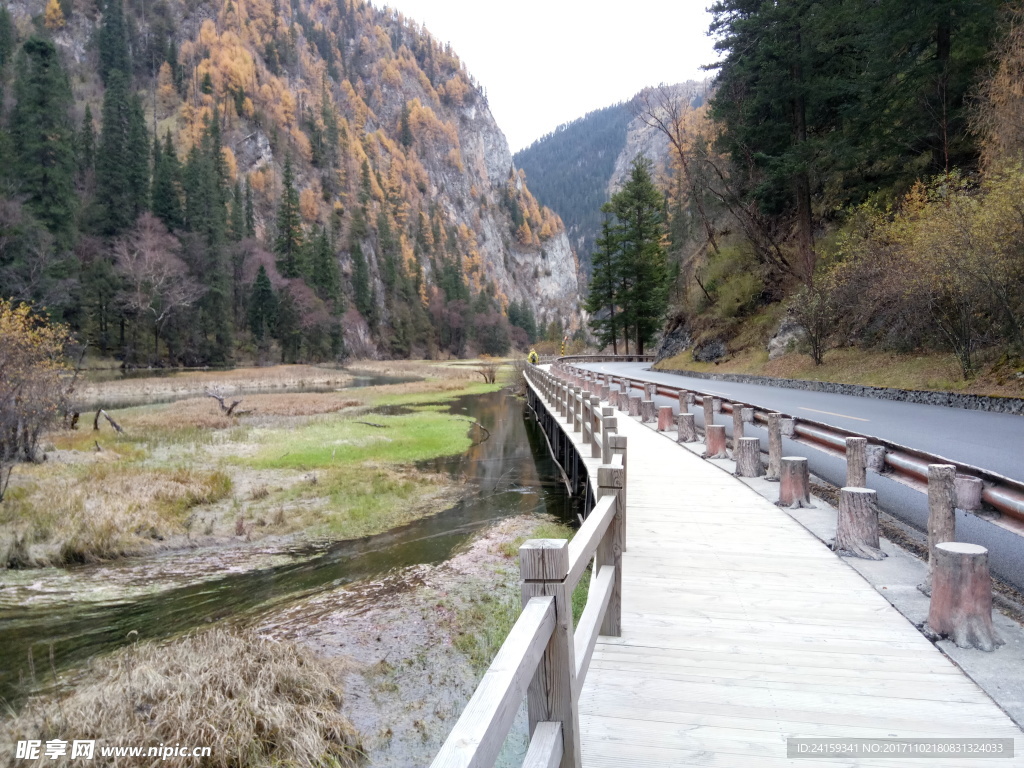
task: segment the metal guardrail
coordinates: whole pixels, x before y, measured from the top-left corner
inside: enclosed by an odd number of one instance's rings
[[[782,413],[783,417],[794,421],[794,433],[791,437],[839,456],[845,456],[847,437],[863,437],[868,441],[869,451],[874,446],[876,469],[918,490],[927,490],[928,464],[945,464],[955,466],[958,476],[982,480],[981,500],[1000,514],[988,520],[1019,535],[1024,535],[1024,483],[985,469],[906,446],[887,439],[852,431],[804,418]],[[697,404],[702,405],[705,397],[722,400],[721,410],[731,414],[734,406],[753,408],[755,421],[766,423],[769,410],[749,403],[731,402],[712,394],[689,388],[655,384],[655,392],[670,397],[678,397],[680,393],[693,392]],[[558,359],[555,364],[572,368],[572,363],[605,362],[634,362],[634,357],[600,355],[596,356],[569,356]],[[624,381],[632,389],[644,389],[648,382],[628,377],[604,374],[609,381]]]

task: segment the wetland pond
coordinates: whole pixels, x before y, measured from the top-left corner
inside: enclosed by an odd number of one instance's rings
[[[464,454],[422,462],[425,471],[444,472],[473,489],[466,498],[443,512],[380,534],[353,540],[273,547],[264,542],[227,548],[182,550],[97,565],[0,572],[0,699],[15,703],[32,689],[52,685],[57,672],[83,665],[89,658],[139,640],[167,637],[215,622],[254,624],[301,600],[348,585],[373,580],[410,565],[441,563],[469,544],[478,532],[499,519],[527,514],[548,514],[570,523],[576,517],[557,468],[547,452],[543,434],[523,400],[504,390],[487,394],[463,396],[437,406],[476,422],[471,428],[472,445]]]

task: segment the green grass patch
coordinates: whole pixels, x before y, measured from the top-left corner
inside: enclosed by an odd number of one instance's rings
[[[292,429],[269,430],[257,436],[263,447],[254,457],[239,460],[255,468],[272,469],[278,468],[311,469],[337,467],[365,462],[402,464],[461,453],[470,447],[471,441],[468,436],[469,422],[465,418],[431,411],[420,411],[401,415],[365,414],[359,417],[329,418]]]
[[[457,610],[457,625],[465,629],[456,636],[454,643],[457,649],[467,657],[479,674],[488,667],[521,613],[521,601],[517,582],[492,592],[483,592],[470,596],[467,604]],[[500,545],[501,553],[510,558],[518,558],[518,549],[527,540],[544,538],[571,539],[576,531],[564,524],[543,521],[527,536],[518,537]],[[572,597],[573,621],[576,626],[585,607],[589,593],[590,571],[589,566],[575,588]]]

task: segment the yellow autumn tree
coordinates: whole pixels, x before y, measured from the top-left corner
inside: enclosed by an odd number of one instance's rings
[[[48,0],[44,14],[44,25],[51,30],[57,30],[63,28],[67,22],[58,0]]]
[[[175,86],[171,66],[166,60],[161,66],[158,75],[156,95],[158,113],[160,117],[166,117],[173,113],[179,102],[179,96]]]

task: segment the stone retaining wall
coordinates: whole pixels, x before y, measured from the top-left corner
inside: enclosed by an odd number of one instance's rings
[[[677,374],[700,379],[772,386],[809,391],[825,392],[885,400],[889,400],[1011,414],[1024,415],[1024,399],[917,390],[908,390],[847,384],[728,373],[715,373],[680,370],[656,369],[661,372]]]

